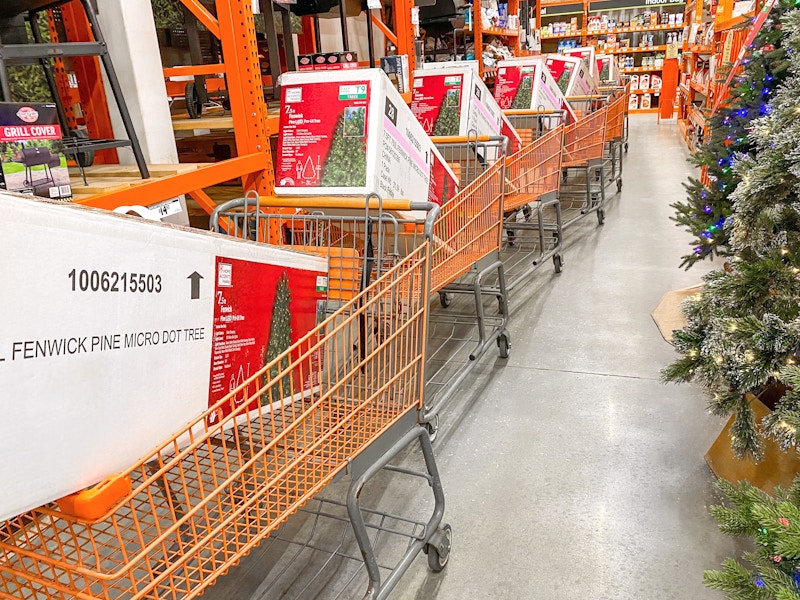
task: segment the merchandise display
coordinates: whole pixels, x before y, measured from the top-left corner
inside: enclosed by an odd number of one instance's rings
[[[577,48],[565,50],[564,54],[568,56],[578,57],[586,61],[589,68],[590,75],[595,79],[596,84],[600,82],[598,64],[595,52],[595,47],[583,47],[581,48]]]
[[[540,57],[531,57],[498,63],[498,73],[495,88],[495,97],[501,109],[512,109],[533,110],[537,109],[552,110],[566,110],[569,122],[575,121],[575,115],[565,100],[564,95],[547,67],[544,59]]]
[[[545,63],[550,71],[558,87],[565,97],[593,95],[596,91],[596,81],[590,74],[588,63],[583,59],[559,55],[548,55],[545,59]]]
[[[274,343],[286,348],[317,324],[319,302],[325,298],[327,262],[317,257],[115,215],[108,212],[46,203],[3,192],[2,202],[8,213],[2,223],[0,260],[6,283],[0,290],[0,307],[17,317],[4,322],[0,355],[5,387],[1,402],[5,414],[13,413],[16,425],[4,434],[4,447],[20,449],[3,455],[0,519],[6,519],[82,489],[125,469],[192,419],[202,415],[211,402],[234,391],[269,360]],[[295,380],[285,395],[309,392],[314,383]],[[285,302],[279,315],[272,302],[283,284]],[[20,255],[14,249],[33,244],[39,251]],[[168,391],[169,402],[155,391]],[[63,318],[67,306],[71,318]]]
[[[480,136],[499,136],[502,126],[502,112],[496,101],[480,78],[476,61],[463,61],[459,63],[450,63],[450,67],[443,67],[443,63],[437,63],[437,68],[419,70],[415,71],[411,109],[427,134],[433,136],[466,136],[472,132]]]
[[[281,87],[282,98],[275,192],[280,195],[364,195],[376,193],[388,198],[425,198],[442,205],[457,192],[457,180],[406,103],[381,68],[319,73],[287,73],[282,76]]]

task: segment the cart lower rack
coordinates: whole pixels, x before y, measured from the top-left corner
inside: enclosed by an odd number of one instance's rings
[[[437,210],[428,204],[406,205],[406,209],[426,209],[418,223],[426,240],[347,301],[317,327],[230,394],[120,476],[130,478],[133,491],[94,521],[83,520],[47,506],[21,515],[0,525],[0,597],[10,599],[177,599],[197,597],[341,473],[356,470],[346,505],[371,580],[367,598],[384,599],[416,555],[424,549],[443,566],[450,549],[450,529],[442,524],[444,496],[427,434],[416,422],[422,404],[426,323],[428,311],[431,230]],[[431,517],[410,541],[405,554],[391,575],[382,582],[358,502],[360,487],[404,447],[412,443],[421,444],[435,501]],[[228,206],[214,216],[231,231],[251,218]],[[305,392],[286,395],[285,388]]]

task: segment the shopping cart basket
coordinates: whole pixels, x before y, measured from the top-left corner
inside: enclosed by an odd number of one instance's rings
[[[606,163],[609,168],[608,177],[609,183],[616,182],[617,192],[622,190],[622,164],[625,122],[625,113],[629,97],[625,94],[626,87],[617,88],[615,95],[611,96],[607,109],[608,113],[605,132],[606,150]]]
[[[22,515],[0,525],[0,597],[19,599],[179,599],[197,597],[341,473],[349,469],[353,478],[346,505],[370,576],[369,598],[385,598],[416,554],[425,549],[438,567],[444,566],[450,549],[450,528],[442,524],[444,496],[427,432],[417,424],[424,384],[424,351],[430,275],[430,243],[422,243],[335,311],[319,325],[231,393],[120,476],[131,480],[133,490],[95,519],[78,518],[49,505]],[[421,445],[428,472],[422,475],[432,485],[435,501],[432,515],[417,536],[409,542],[404,559],[384,582],[376,571],[372,545],[366,533],[358,499],[361,485],[413,441]],[[233,228],[243,205],[233,201],[214,214],[221,226]],[[428,204],[410,205],[406,207],[426,209],[418,223],[429,241],[437,209]],[[283,391],[286,382],[308,391],[286,397]],[[220,409],[229,414],[218,420]]]
[[[538,138],[546,132],[554,129],[565,123],[566,115],[566,110],[538,109],[531,110],[519,109],[508,109],[503,112],[510,123],[515,129],[522,140],[523,144],[523,148]]]
[[[562,179],[560,187],[560,197],[564,219],[563,227],[567,228],[590,213],[596,212],[599,224],[603,224],[605,217],[605,169],[603,157],[605,145],[605,128],[609,108],[605,106],[583,117],[575,123],[568,125],[564,128],[562,168]]]
[[[561,175],[563,126],[559,126],[536,140],[506,160],[504,207],[507,215],[505,219],[506,240],[501,257],[506,267],[507,287],[510,291],[552,257],[556,274],[562,271],[561,253],[563,236],[561,206],[558,193]]]
[[[577,118],[579,119],[598,110],[607,105],[608,96],[605,94],[599,94],[568,96],[565,99],[569,104]]]
[[[506,156],[508,141],[505,136],[478,136],[476,132],[471,132],[466,136],[436,136],[431,138],[437,149],[459,179],[459,189],[464,188],[495,163]]]

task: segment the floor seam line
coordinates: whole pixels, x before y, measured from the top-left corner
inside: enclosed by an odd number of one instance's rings
[[[540,371],[541,371],[591,375],[629,379],[643,380],[648,381],[660,381],[660,378],[642,376],[618,374],[576,370],[547,368],[543,367],[533,367],[518,365],[507,365],[506,368]]]

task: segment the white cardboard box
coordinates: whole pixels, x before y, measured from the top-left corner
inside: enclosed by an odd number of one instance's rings
[[[527,57],[498,62],[495,89],[495,97],[503,110],[511,109],[534,110],[538,109],[551,110],[567,110],[567,122],[575,121],[575,116],[571,109],[566,102],[562,93],[542,57]]]
[[[436,68],[417,69],[414,74],[411,109],[427,134],[433,136],[467,136],[471,131],[480,136],[499,136],[502,129],[502,112],[494,98],[478,75],[476,61],[459,61],[461,62],[438,63]],[[442,68],[441,64],[449,65]]]
[[[291,293],[291,340],[296,340],[316,325],[320,299],[325,297],[327,262],[319,257],[83,207],[58,205],[3,192],[0,197],[7,214],[0,224],[0,309],[5,316],[0,332],[0,406],[8,424],[0,441],[0,521],[95,484],[129,467],[205,411],[263,365],[266,339],[270,336],[274,297],[280,293],[275,282],[286,272]],[[300,393],[316,384],[304,381]]]
[[[275,192],[279,195],[366,195],[376,192],[385,198],[404,198],[416,201],[431,201],[441,204],[457,193],[457,180],[406,103],[381,68],[305,73],[285,73],[281,78],[281,109]]]
[[[546,63],[563,94],[567,97],[594,95],[597,90],[596,82],[590,74],[588,65],[585,60],[575,57],[555,54],[551,54],[546,56]]]
[[[620,74],[617,60],[615,55],[608,55],[598,54],[596,57],[596,62],[598,70],[598,80],[601,82],[620,82]]]
[[[587,63],[591,77],[595,79],[595,86],[600,82],[598,67],[596,60],[596,49],[591,46],[587,47],[582,47],[566,49],[564,52],[565,55],[584,59]]]

